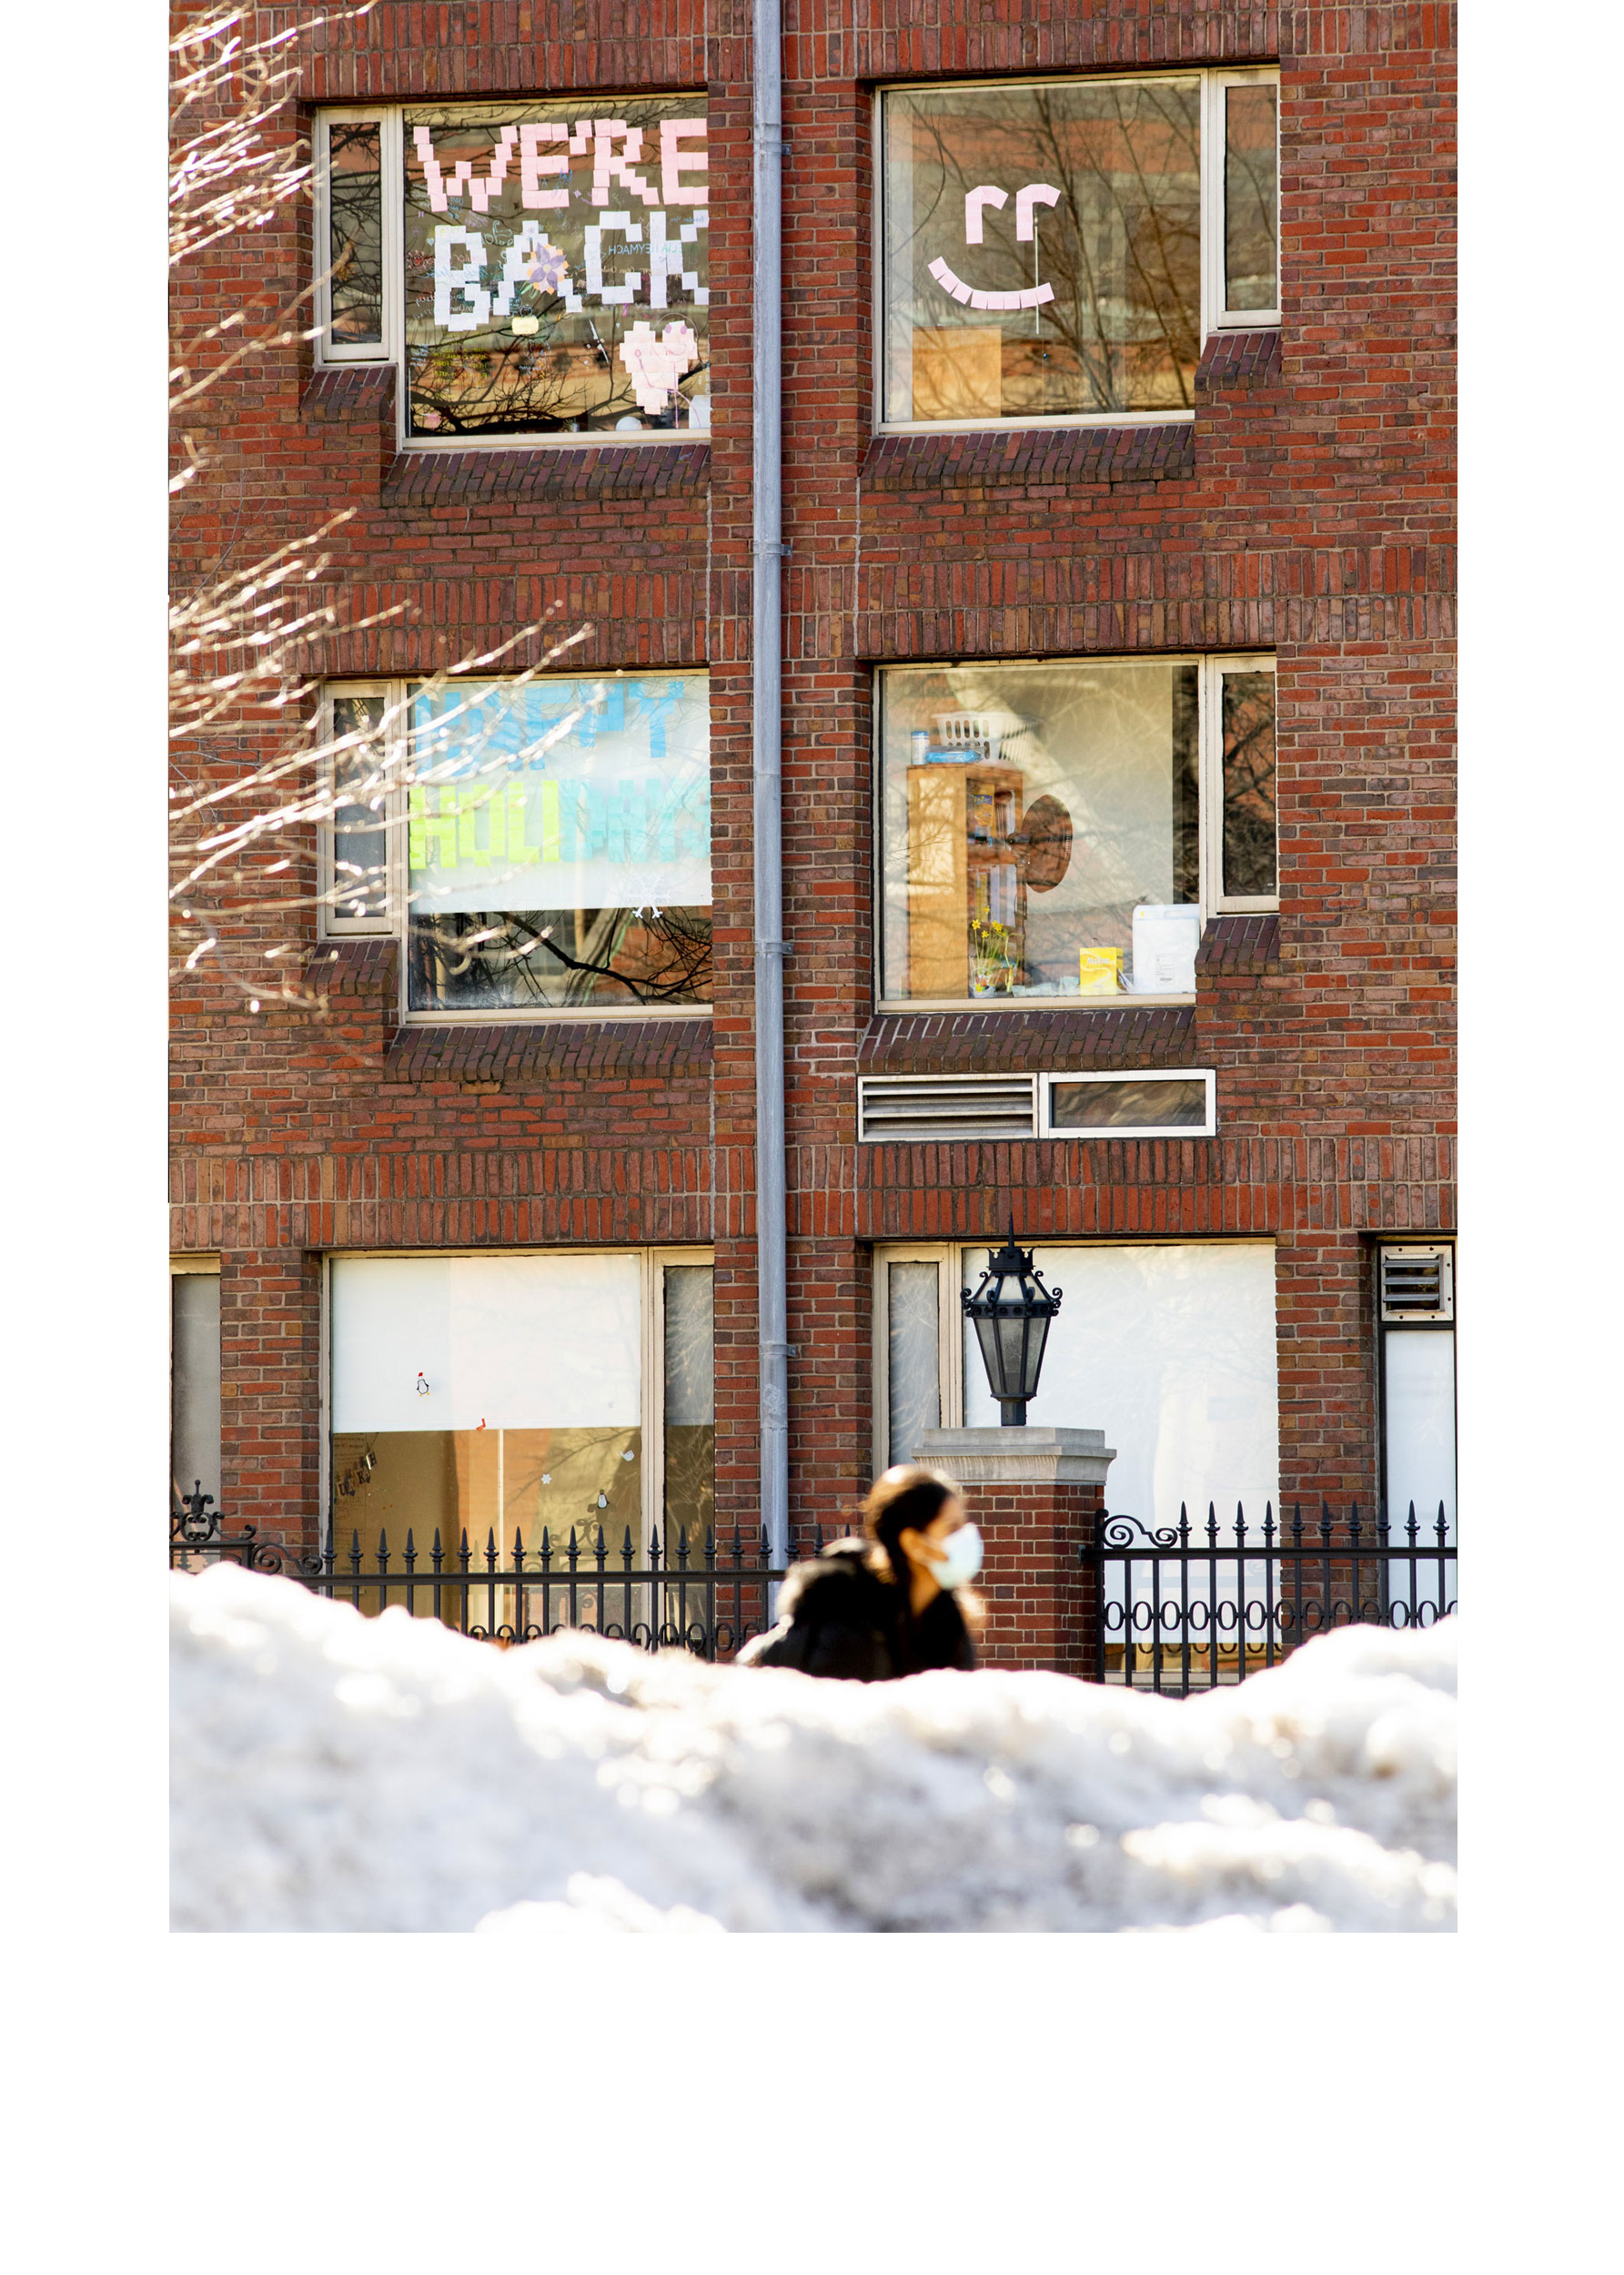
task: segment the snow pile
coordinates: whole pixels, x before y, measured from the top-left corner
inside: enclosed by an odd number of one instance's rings
[[[371,1619],[282,1581],[225,1566],[173,1580],[173,1925],[187,1930],[1088,1930],[1132,1928],[1447,1929],[1455,1925],[1455,1622],[1413,1636],[1357,1627],[1321,1639],[1237,1688],[1180,1703],[1041,1673],[933,1673],[876,1686],[816,1681],[785,1670],[710,1668],[679,1653],[651,1656],[578,1632],[504,1653],[395,1609]]]

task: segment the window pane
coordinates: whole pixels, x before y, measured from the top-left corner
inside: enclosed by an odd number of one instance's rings
[[[172,1276],[171,1446],[173,1503],[197,1487],[213,1497],[213,1509],[219,1510],[221,1484],[221,1343],[220,1280],[217,1274],[187,1272]]]
[[[405,116],[405,286],[409,430],[417,435],[709,428],[706,103],[701,96],[648,98],[552,96],[539,102],[408,111]]]
[[[413,777],[409,792],[409,999],[413,1009],[579,1008],[709,1002],[711,985],[710,783],[707,680],[693,675],[600,679],[550,678],[510,689],[497,682],[466,682],[413,702]]]
[[[997,419],[1190,406],[1199,343],[1199,82],[1192,78],[1154,83],[1105,80],[889,92],[883,98],[886,335],[885,418],[897,421]]]
[[[888,998],[940,999],[1192,993],[1199,924],[1197,903],[1197,669],[1192,663],[1105,663],[980,666],[887,672],[883,681],[884,991]]]
[[[1206,1084],[1199,1077],[1178,1081],[1122,1081],[1053,1083],[1050,1095],[1050,1125],[1056,1130],[1132,1130],[1135,1128],[1205,1128],[1206,1121]]]
[[[378,733],[386,705],[382,694],[336,696],[333,704],[334,776],[335,791],[333,817],[334,879],[328,906],[331,914],[343,918],[382,917],[388,911],[388,885],[385,752]]]
[[[328,127],[331,339],[335,347],[382,344],[382,279],[380,128],[377,122],[348,125],[335,121]]]
[[[1225,89],[1226,308],[1232,310],[1273,309],[1278,306],[1277,258],[1277,86],[1271,82]]]
[[[1388,1331],[1384,1340],[1385,1486],[1391,1538],[1403,1542],[1410,1504],[1414,1503],[1421,1543],[1436,1540],[1435,1522],[1441,1502],[1452,1539],[1456,1508],[1456,1431],[1453,1330]],[[1400,1568],[1394,1567],[1394,1585],[1399,1585]]]
[[[939,1332],[940,1274],[934,1261],[890,1263],[887,1269],[888,1454],[891,1464],[913,1461],[921,1431],[941,1427]]]
[[[1276,894],[1276,754],[1275,675],[1271,672],[1236,672],[1223,675],[1223,760],[1224,784],[1223,870],[1225,895],[1236,897],[1271,897]]]
[[[700,1266],[665,1267],[663,1273],[664,1410],[663,1415],[665,1551],[672,1556],[683,1543],[691,1557],[702,1557],[714,1522],[714,1359],[712,1267]]]
[[[1064,1301],[1049,1332],[1038,1393],[1029,1413],[1033,1424],[1103,1429],[1116,1454],[1105,1483],[1108,1508],[1158,1524],[1177,1523],[1181,1502],[1203,1525],[1210,1500],[1227,1534],[1238,1501],[1259,1526],[1268,1500],[1278,1505],[1278,1433],[1274,1249],[1266,1242],[1036,1246],[1034,1262],[1049,1288],[1063,1288]],[[973,1428],[998,1421],[979,1352],[966,1334],[964,1422]],[[984,1248],[966,1252],[964,1284],[976,1280],[988,1254]]]
[[[544,1529],[554,1553],[567,1550],[572,1530],[582,1550],[594,1546],[600,1528],[618,1565],[627,1530],[641,1549],[641,1272],[636,1256],[336,1259],[332,1269],[332,1524],[341,1557],[358,1532],[369,1560],[381,1531],[398,1561],[409,1526],[425,1572],[436,1530],[449,1552],[465,1532],[477,1552],[493,1537],[500,1562],[520,1536],[529,1557],[540,1551]],[[484,1619],[483,1602],[473,1603],[469,1615]]]

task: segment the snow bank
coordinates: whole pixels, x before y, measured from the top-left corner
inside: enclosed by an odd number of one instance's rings
[[[679,1653],[656,1657],[576,1633],[504,1653],[395,1609],[370,1620],[289,1582],[225,1567],[173,1580],[173,1925],[183,1930],[741,1931],[751,1930],[1450,1929],[1455,1925],[1455,1622],[1413,1636],[1357,1627],[1321,1639],[1237,1688],[1181,1703],[1038,1673],[933,1673],[876,1686],[815,1681],[788,1671],[710,1668]]]

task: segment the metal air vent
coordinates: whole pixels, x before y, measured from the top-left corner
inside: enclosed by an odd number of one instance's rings
[[[978,1138],[1024,1138],[1036,1135],[1036,1080],[1032,1075],[1001,1077],[863,1077],[858,1080],[859,1142],[916,1142]]]
[[[1382,1247],[1379,1256],[1381,1320],[1385,1322],[1447,1321],[1453,1319],[1452,1250],[1448,1246],[1406,1246]]]

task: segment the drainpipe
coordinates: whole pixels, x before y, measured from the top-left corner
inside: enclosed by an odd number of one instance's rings
[[[782,0],[753,0],[752,392],[752,700],[754,1008],[756,1084],[756,1196],[762,1513],[772,1561],[781,1566],[789,1559],[787,1269],[782,837]]]

